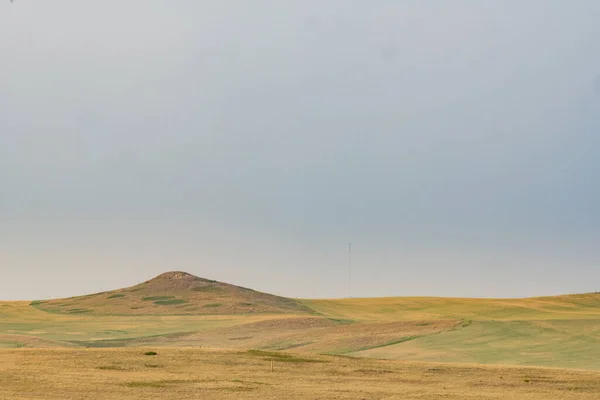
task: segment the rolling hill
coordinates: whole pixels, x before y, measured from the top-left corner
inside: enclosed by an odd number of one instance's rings
[[[600,294],[587,294],[519,299],[488,299],[413,297],[313,300],[285,298],[198,277],[182,272],[169,272],[135,286],[97,294],[45,301],[0,303],[0,348],[5,347],[189,347],[274,350],[286,350],[308,354],[332,354],[368,358],[467,363],[527,365],[591,369],[600,370]]]
[[[112,291],[63,299],[57,299],[45,301],[36,301],[31,304],[43,311],[61,314],[129,315],[229,315],[242,314],[309,313],[310,309],[295,300],[259,292],[249,289],[199,277],[179,271],[165,273],[143,283],[130,287]]]

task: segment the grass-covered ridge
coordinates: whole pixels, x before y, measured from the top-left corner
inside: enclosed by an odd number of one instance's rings
[[[504,321],[521,320],[569,319],[600,319],[600,294],[591,293],[585,294],[517,299],[488,299],[466,298],[420,297],[362,298],[323,300],[302,300],[303,304],[324,315],[336,318],[366,321],[413,320],[459,319]]]

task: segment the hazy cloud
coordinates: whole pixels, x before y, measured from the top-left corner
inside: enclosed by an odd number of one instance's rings
[[[347,241],[354,241],[355,293],[364,296],[391,295],[519,296],[597,290],[593,282],[600,279],[599,223],[600,73],[600,3],[593,1],[380,1],[358,4],[342,1],[232,1],[218,2],[137,0],[93,2],[58,0],[51,2],[8,2],[0,6],[0,267],[0,298],[33,298],[70,295],[131,284],[172,268],[290,296],[347,296]]]

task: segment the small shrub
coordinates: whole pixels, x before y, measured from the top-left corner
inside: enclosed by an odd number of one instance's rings
[[[108,297],[108,299],[122,298],[126,296],[123,294],[114,294]]]
[[[214,308],[217,308],[222,306],[222,304],[220,303],[212,303],[208,304],[206,304],[202,307]]]
[[[144,355],[149,356],[155,356],[159,353],[152,351],[147,351],[149,352],[145,352]]]

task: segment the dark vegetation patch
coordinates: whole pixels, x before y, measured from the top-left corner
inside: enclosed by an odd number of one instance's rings
[[[222,306],[222,304],[220,303],[209,303],[211,304],[206,304],[202,307],[213,308],[217,308]]]
[[[261,357],[267,361],[271,361],[291,363],[324,363],[328,361],[316,359],[301,357],[296,356],[291,354],[280,352],[269,351],[255,350],[248,350],[245,354],[257,357]]]
[[[373,347],[369,347],[368,349],[372,349],[377,348],[389,346],[402,343],[416,339],[422,336],[418,335],[415,335],[413,336],[408,336],[395,340],[384,343]]]
[[[141,299],[144,301],[160,301],[173,299],[176,297],[174,296],[148,296],[150,297],[145,297]]]
[[[112,299],[121,298],[127,297],[123,294],[114,294],[110,296],[108,296],[108,299]]]
[[[153,302],[154,304],[159,305],[174,305],[183,304],[187,303],[187,300],[181,299],[169,299],[165,300],[158,300]]]
[[[148,382],[142,381],[131,381],[133,382],[128,382],[123,385],[126,386],[130,388],[162,388],[166,386],[166,383],[165,383],[161,381],[152,381]]]
[[[294,343],[285,345],[278,348],[275,350],[288,350],[305,346],[307,346],[314,343],[315,342],[310,342]]]
[[[182,332],[163,334],[151,335],[139,337],[118,338],[112,339],[107,339],[88,341],[69,341],[67,342],[78,346],[92,348],[121,348],[126,347],[137,341],[147,341],[148,339],[165,337],[176,338],[194,333],[194,331],[185,331],[187,332]]]
[[[201,292],[220,292],[223,290],[220,287],[212,285],[208,285],[206,286],[201,286],[193,288],[192,291]]]
[[[272,384],[263,382],[253,381],[245,381],[237,379],[235,379],[230,381],[230,382],[235,383],[247,384],[252,385],[261,385],[272,386]]]
[[[152,381],[130,381],[122,385],[133,388],[162,388],[167,387],[172,385],[200,383],[202,381],[196,380],[182,380],[174,379],[168,380],[164,380]]]
[[[358,369],[354,372],[369,375],[380,375],[393,373],[394,371],[382,369]]]
[[[69,343],[79,346],[89,348],[121,348],[127,345],[128,341],[123,339],[117,339],[115,340],[108,340],[86,341],[69,341]]]
[[[354,323],[354,321],[350,319],[345,319],[327,318],[331,321],[337,324],[341,325],[345,325]]]
[[[158,353],[154,351],[147,351],[149,352],[145,352],[144,355],[149,356],[156,356]]]
[[[10,341],[2,341],[1,343],[0,341],[0,345],[2,344],[9,348],[22,348],[26,346],[26,344],[18,342]],[[1,349],[3,347],[1,346],[0,346]]]
[[[426,370],[427,372],[432,373],[438,374],[442,373],[446,373],[450,372],[450,370],[446,368],[442,367],[431,367]]]
[[[108,370],[121,371],[125,371],[126,369],[120,366],[114,365],[107,365],[103,366],[100,366],[95,369],[104,370]]]
[[[81,314],[88,313],[92,311],[91,309],[75,308],[76,309],[72,309],[65,311],[69,314]]]
[[[345,359],[356,360],[357,358],[357,357],[349,355],[342,354],[328,353],[319,353],[317,354],[331,357],[343,358]]]
[[[236,392],[247,392],[255,390],[255,388],[247,386],[240,386],[236,387],[224,387],[219,389],[222,390]]]

